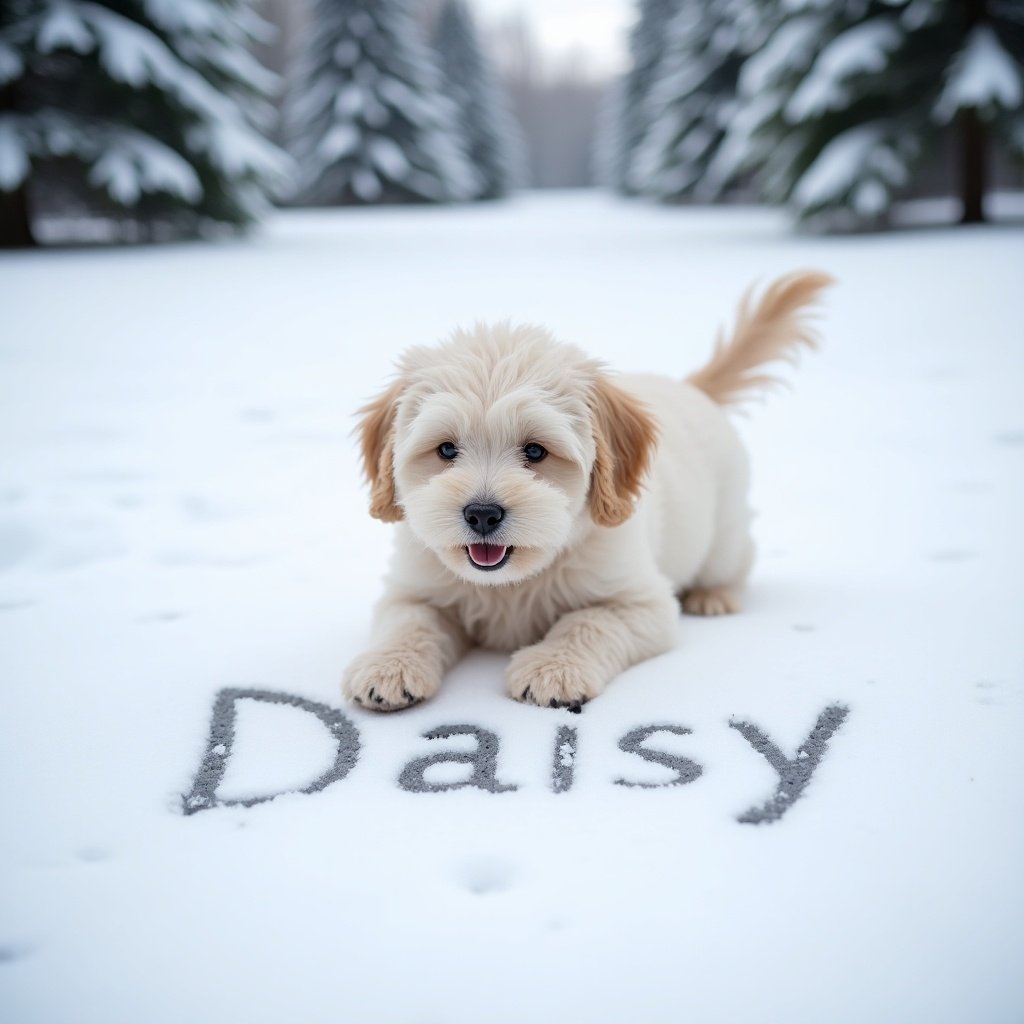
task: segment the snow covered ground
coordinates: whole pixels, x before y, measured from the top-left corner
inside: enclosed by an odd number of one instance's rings
[[[0,1017],[12,1024],[176,1024],[199,1021],[406,1024],[561,1022],[1017,1022],[1024,1018],[1024,404],[1024,234],[1019,228],[927,229],[842,239],[794,237],[774,212],[664,210],[578,193],[472,208],[281,214],[253,241],[157,248],[49,252],[0,258],[0,647],[3,668],[0,758]],[[479,317],[539,320],[618,367],[682,374],[702,362],[714,333],[750,281],[809,265],[839,277],[823,317],[826,346],[791,375],[795,386],[742,421],[753,455],[760,555],[745,613],[721,620],[680,619],[678,649],[629,672],[579,715],[511,704],[502,694],[503,657],[477,652],[459,666],[436,701],[388,718],[340,704],[340,669],[365,643],[390,531],[368,517],[350,433],[353,409],[381,386],[397,351]],[[420,757],[476,749],[484,732],[428,740],[423,733],[461,724],[494,734],[499,792],[403,790]],[[770,823],[739,820],[771,800],[780,776],[810,780],[803,795]],[[277,693],[277,701],[238,698],[233,738],[211,714],[221,690]],[[828,707],[849,709],[830,739],[800,747]],[[473,765],[446,763],[423,771],[423,783],[466,780]],[[306,788],[336,765],[335,782],[251,806],[230,802]],[[660,765],[622,747],[653,725],[643,749],[662,753]]]

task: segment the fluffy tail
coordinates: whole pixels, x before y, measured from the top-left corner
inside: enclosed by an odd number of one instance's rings
[[[768,287],[755,306],[752,302],[752,288],[741,301],[732,337],[726,342],[720,330],[710,362],[686,379],[721,405],[735,404],[749,397],[750,392],[770,388],[778,383],[778,379],[769,374],[754,372],[762,365],[778,360],[794,361],[800,344],[812,349],[817,346],[817,335],[806,317],[806,307],[816,301],[821,290],[834,283],[832,277],[820,272],[809,271],[792,273],[779,279]]]

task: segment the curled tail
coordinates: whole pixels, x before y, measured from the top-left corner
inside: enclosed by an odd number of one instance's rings
[[[719,331],[711,361],[686,379],[718,403],[724,405],[742,402],[753,391],[769,388],[779,382],[770,374],[754,372],[760,367],[770,362],[782,360],[794,361],[798,346],[817,347],[817,335],[805,315],[808,306],[816,301],[821,290],[833,283],[831,276],[821,272],[808,271],[791,273],[771,283],[755,306],[750,290],[741,301],[732,335],[727,342]]]

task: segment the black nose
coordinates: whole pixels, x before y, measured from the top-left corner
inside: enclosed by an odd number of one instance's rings
[[[464,519],[473,530],[481,536],[486,536],[495,530],[504,518],[505,510],[497,504],[468,504],[463,511]]]

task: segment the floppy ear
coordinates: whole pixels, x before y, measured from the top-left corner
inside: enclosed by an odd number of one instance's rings
[[[654,452],[657,439],[657,425],[642,402],[602,375],[597,381],[592,392],[592,404],[596,458],[592,474],[589,497],[591,517],[598,525],[610,527],[620,525],[630,517]]]
[[[397,522],[403,518],[403,513],[396,500],[394,473],[394,424],[398,400],[404,388],[404,382],[396,381],[382,394],[359,410],[360,421],[358,429],[360,435],[364,472],[370,484],[371,491],[370,515],[385,522]]]

